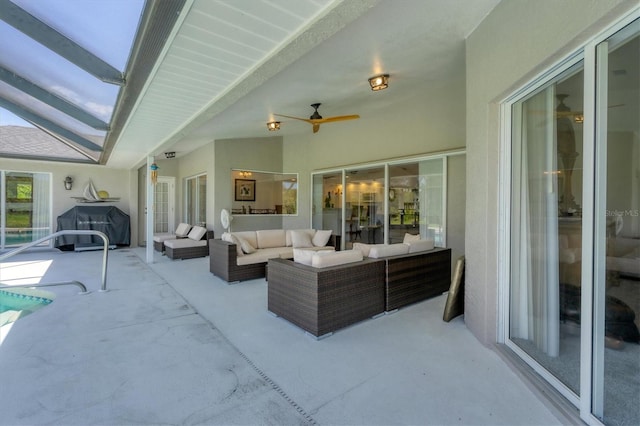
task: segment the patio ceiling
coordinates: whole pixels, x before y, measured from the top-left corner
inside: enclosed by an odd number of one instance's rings
[[[303,116],[311,113],[309,103],[322,102],[324,114],[331,115],[358,113],[364,118],[368,112],[393,105],[421,84],[464,71],[464,39],[500,0],[404,0],[400,2],[389,0],[340,1],[336,0],[249,0],[240,2],[229,0],[146,0],[131,56],[123,70],[126,82],[119,90],[110,121],[104,120],[109,126],[99,144],[103,151],[90,149],[50,129],[47,133],[73,147],[74,155],[91,153],[87,160],[113,167],[133,168],[143,163],[148,155],[160,155],[165,151],[176,151],[179,157],[215,139],[272,136],[264,125],[277,113]],[[367,78],[379,72],[391,73],[393,87],[382,101],[371,103]],[[278,134],[285,136],[309,130],[304,123],[286,123]],[[3,148],[5,136],[0,108],[0,156],[7,156]],[[9,3],[22,5],[26,0],[0,0],[0,10]]]

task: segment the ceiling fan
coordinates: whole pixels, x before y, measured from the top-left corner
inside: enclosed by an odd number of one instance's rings
[[[338,116],[323,118],[318,112],[318,108],[322,103],[315,103],[311,105],[315,110],[313,114],[309,117],[309,119],[291,116],[279,114],[275,114],[273,115],[304,121],[313,125],[313,133],[318,133],[320,126],[320,124],[340,121],[356,119],[361,117],[358,115],[348,115]]]

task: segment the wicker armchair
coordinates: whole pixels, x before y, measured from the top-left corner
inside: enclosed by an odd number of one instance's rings
[[[385,264],[383,260],[373,259],[326,268],[316,268],[284,259],[270,259],[268,265],[269,278],[268,283],[268,310],[298,326],[317,338],[322,338],[341,328],[383,313],[385,306],[385,278],[384,274]]]

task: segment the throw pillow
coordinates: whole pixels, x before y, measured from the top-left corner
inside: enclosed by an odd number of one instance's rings
[[[317,247],[321,247],[326,246],[331,236],[332,232],[331,230],[317,230],[315,234],[312,239],[312,244]]]
[[[245,254],[250,254],[256,252],[256,248],[255,248],[245,239],[239,236],[233,236],[238,242],[242,250]]]
[[[363,256],[368,257],[370,251],[372,246],[374,245],[363,243],[357,242],[353,242],[353,250],[359,250],[362,252]]]
[[[236,245],[236,252],[238,257],[243,256],[245,252],[243,252],[240,244],[236,237],[231,234],[232,233],[224,232],[221,237],[221,240],[231,243]]]
[[[303,231],[291,231],[291,236],[292,244],[293,248],[306,248],[313,247],[312,239],[310,235]]]
[[[412,241],[418,241],[421,239],[419,234],[413,235],[414,234],[405,233],[403,241],[403,243],[407,244],[408,243]]]

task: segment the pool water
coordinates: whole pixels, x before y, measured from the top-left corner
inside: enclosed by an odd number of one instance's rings
[[[26,288],[2,288],[0,291],[0,328],[6,324],[14,322],[20,318],[34,312],[39,309],[52,303],[55,298],[55,293],[46,291]]]

